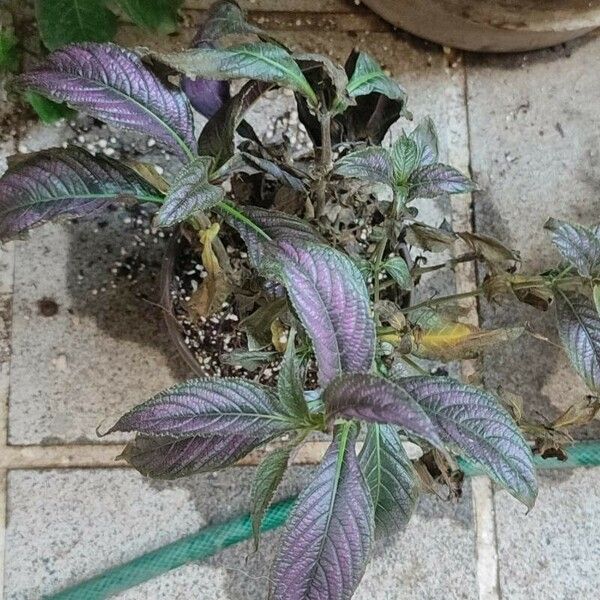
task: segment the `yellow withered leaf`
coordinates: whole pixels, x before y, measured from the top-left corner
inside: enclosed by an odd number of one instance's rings
[[[221,306],[231,291],[231,286],[229,281],[225,274],[222,270],[212,246],[213,241],[219,233],[219,223],[214,223],[208,228],[199,233],[200,240],[203,245],[202,254],[202,263],[207,272],[207,276],[197,290],[193,293],[188,306],[190,312],[200,317],[207,317],[215,313]]]
[[[419,357],[444,361],[472,358],[480,351],[495,345],[511,341],[519,337],[523,333],[523,328],[507,328],[488,330],[483,330],[471,325],[460,323],[449,323],[442,323],[437,327],[423,330],[417,328],[414,332],[415,346],[413,353]]]

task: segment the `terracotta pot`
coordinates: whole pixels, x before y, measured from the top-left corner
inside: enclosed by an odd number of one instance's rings
[[[366,5],[393,24],[418,36],[450,47],[483,52],[507,52],[532,50],[552,46],[581,36],[600,26],[600,1],[596,0],[375,0],[362,0]]]
[[[185,342],[183,333],[178,322],[174,316],[174,311],[173,298],[171,294],[172,281],[174,280],[176,260],[183,244],[187,243],[182,234],[178,232],[173,235],[169,241],[165,255],[162,263],[159,284],[160,286],[161,304],[163,308],[168,334],[180,355],[196,376],[202,377],[206,376],[194,354]]]
[[[196,376],[205,377],[206,375],[195,355],[186,343],[180,325],[174,316],[174,309],[173,298],[171,294],[172,283],[175,275],[175,266],[177,262],[177,258],[184,245],[189,243],[179,230],[169,241],[162,263],[159,281],[160,291],[160,302],[162,307],[168,334],[180,355]],[[404,242],[400,248],[400,254],[412,268],[413,261]],[[406,307],[411,304],[412,292],[405,292],[401,300],[401,306]]]

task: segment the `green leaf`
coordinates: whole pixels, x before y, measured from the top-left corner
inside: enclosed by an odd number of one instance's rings
[[[388,150],[380,147],[370,147],[347,154],[338,160],[334,166],[334,171],[337,175],[364,180],[371,182],[381,183],[392,186],[394,185],[393,168],[393,164]]]
[[[300,419],[308,419],[308,410],[307,405],[304,399],[304,388],[303,384],[304,376],[304,371],[298,358],[295,346],[295,329],[291,327],[288,337],[287,345],[284,357],[280,369],[277,383],[279,400],[286,412]]]
[[[556,288],[555,293],[557,322],[560,339],[573,366],[591,390],[597,393],[600,389],[600,318],[594,304],[584,295]]]
[[[31,106],[43,123],[47,124],[51,124],[62,118],[66,118],[76,113],[64,103],[56,103],[35,92],[27,91],[24,96],[27,101]]]
[[[71,43],[88,41],[103,42],[112,40],[117,30],[117,17],[105,7],[105,0],[36,0],[35,5],[36,16],[40,35],[45,46],[51,51]]]
[[[403,134],[392,146],[391,153],[394,169],[394,178],[397,184],[405,184],[410,176],[419,165],[420,156],[418,147],[416,142]]]
[[[200,156],[181,170],[165,198],[162,206],[156,217],[157,225],[161,227],[171,226],[186,219],[195,212],[208,210],[220,202],[225,196],[223,188],[209,183],[210,170],[213,162],[210,157]]]
[[[251,518],[255,549],[259,546],[261,524],[265,513],[268,507],[271,503],[276,490],[282,480],[286,470],[290,456],[291,449],[287,448],[281,448],[272,452],[264,458],[258,467],[256,472],[251,491]]]
[[[178,10],[183,3],[183,0],[116,0],[117,4],[136,25],[143,28],[158,32],[162,34],[169,34],[176,31],[178,22]]]
[[[600,285],[597,284],[593,286],[593,298],[597,313],[600,315]]]
[[[417,144],[419,155],[419,166],[425,166],[430,165],[438,162],[438,141],[434,123],[431,118],[427,117],[421,121],[417,127],[411,132],[409,137]]]
[[[399,435],[392,426],[372,424],[368,426],[366,438],[359,456],[359,463],[367,481],[375,510],[376,531],[390,535],[402,529],[408,524],[417,502],[419,494],[418,478],[413,466],[404,449]]]
[[[411,274],[406,261],[400,257],[395,257],[386,261],[383,266],[386,272],[394,279],[401,289],[407,290],[412,289],[413,285]]]
[[[8,29],[4,28],[0,24],[0,72],[13,72],[17,70],[19,66],[19,60],[18,41],[14,34],[14,32]]]
[[[259,42],[243,44],[226,48],[213,48],[207,47],[191,49],[183,52],[163,53],[151,53],[155,58],[189,77],[222,80],[245,78],[272,83],[294,90],[304,95],[315,107],[318,101],[315,93],[291,55],[283,48],[275,44]]]
[[[347,87],[348,94],[353,97],[365,95],[375,92],[382,94],[391,99],[405,99],[406,95],[404,91],[395,81],[385,74],[379,65],[372,57],[362,51],[357,57],[354,70]]]

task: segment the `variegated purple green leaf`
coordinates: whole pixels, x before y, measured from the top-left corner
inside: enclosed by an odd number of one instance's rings
[[[440,163],[426,165],[413,173],[409,180],[409,199],[420,198],[434,198],[443,194],[458,194],[472,191],[477,188],[472,181],[457,170],[447,165]]]
[[[200,28],[199,34],[203,40],[215,41],[223,37],[230,35],[244,35],[253,34],[261,37],[268,36],[263,30],[247,21],[245,11],[240,7],[238,3],[232,0],[222,0],[215,3],[210,7],[206,22]]]
[[[438,140],[435,126],[431,118],[425,117],[410,134],[410,138],[417,144],[419,155],[419,162],[420,166],[424,166],[431,165],[438,162]]]
[[[572,224],[551,218],[546,222],[545,227],[553,232],[553,241],[563,257],[583,276],[588,277],[600,274],[600,239],[592,230],[577,224]]]
[[[391,99],[400,99],[405,100],[406,94],[399,84],[398,84],[382,70],[380,66],[371,56],[363,52],[359,52],[354,58],[354,68],[347,86],[348,94],[353,97],[367,95],[373,93],[377,93],[382,94]]]
[[[558,330],[561,341],[574,368],[584,380],[587,386],[594,392],[600,391],[600,317],[592,301],[584,295],[560,289],[555,289],[555,298]]]
[[[405,430],[407,434],[416,436],[439,448],[443,448],[443,444],[438,434],[436,426],[417,402],[400,386],[382,377],[365,373],[345,373],[331,382],[324,392],[323,399],[326,409],[327,422],[331,422],[338,418],[355,419],[371,423],[392,424]]]
[[[372,147],[352,152],[344,156],[335,163],[334,170],[335,173],[342,176],[364,180],[370,182],[374,182],[381,183],[392,186],[394,185],[394,169],[392,160],[389,151],[383,148],[377,147]]]
[[[148,436],[138,435],[135,440],[128,443],[120,456],[143,475],[158,479],[173,479],[198,473],[211,472],[234,464],[261,444],[270,440],[273,436],[263,438],[258,436],[228,435],[193,436],[182,438],[167,436]]]
[[[240,91],[217,111],[204,127],[198,141],[198,150],[200,154],[214,157],[217,168],[221,166],[234,155],[235,148],[234,143],[235,133],[242,121],[244,114],[272,85],[258,81],[250,81],[245,84]]]
[[[102,156],[93,156],[81,148],[72,147],[65,149],[52,149],[39,152],[15,163],[0,179],[0,238],[5,239],[60,216],[82,217],[93,215],[106,208],[117,199],[124,197],[135,198],[142,202],[160,201],[161,195],[157,190],[124,164]]]
[[[368,292],[362,275],[349,257],[328,246],[306,242],[281,241],[269,246],[264,256],[261,269],[265,276],[274,278],[286,288],[288,296],[300,320],[311,338],[319,369],[319,382],[324,386],[341,372],[363,372],[371,370],[375,349],[375,330],[370,308]]]
[[[269,600],[349,600],[363,576],[371,547],[374,529],[372,504],[369,491],[355,454],[355,428],[348,424],[339,428],[314,478],[300,495],[285,528],[273,567]]]
[[[394,143],[391,150],[391,155],[393,166],[395,183],[400,184],[405,184],[410,176],[419,165],[420,154],[417,144],[413,139],[405,135],[401,135]]]
[[[445,377],[411,377],[396,381],[420,405],[437,427],[442,439],[460,455],[481,466],[489,476],[527,506],[532,508],[537,495],[537,483],[532,453],[515,422],[494,396],[486,391]]]
[[[174,181],[165,197],[164,202],[156,217],[157,226],[168,227],[184,220],[196,212],[209,210],[223,200],[225,193],[221,186],[210,184],[209,179],[213,158],[203,156],[197,158],[182,169]]]
[[[271,503],[274,495],[286,472],[291,452],[291,448],[280,448],[273,451],[264,458],[257,468],[251,491],[251,517],[255,549],[258,549],[260,534],[260,529],[265,512]]]
[[[181,91],[164,84],[144,66],[136,54],[112,44],[86,43],[68,46],[49,55],[41,65],[19,77],[20,85],[58,102],[64,102],[71,107],[112,125],[154,137],[182,157],[189,158],[196,154],[196,146],[191,109],[187,98]]]
[[[132,431],[146,435],[166,435],[174,437],[182,437],[216,435],[235,435],[266,438],[273,435],[294,429],[302,425],[278,410],[277,398],[270,389],[250,381],[233,378],[212,379],[212,378],[190,380],[162,392],[150,400],[134,408],[119,419],[108,433],[119,431]]]
[[[368,484],[374,505],[376,530],[386,535],[391,535],[404,528],[410,520],[419,496],[419,480],[414,468],[404,449],[400,438],[393,426],[373,424],[368,427],[364,444],[359,455],[359,462]]]
[[[318,101],[315,93],[302,73],[298,65],[288,51],[278,45],[271,43],[257,42],[259,43],[247,43],[226,48],[197,48],[173,53],[151,53],[156,59],[189,77],[198,77],[217,80],[250,79],[275,84],[302,93],[315,107]]]
[[[291,239],[310,242],[322,243],[325,241],[316,230],[304,220],[280,211],[251,206],[244,206],[240,211],[272,240],[284,240]],[[229,223],[238,230],[247,247],[250,259],[254,266],[258,266],[262,261],[264,254],[266,238],[260,235],[257,231],[241,221],[230,218]]]

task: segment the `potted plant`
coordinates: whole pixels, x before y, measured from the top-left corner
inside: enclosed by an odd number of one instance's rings
[[[314,432],[332,434],[331,443],[313,478],[299,497],[285,530],[272,572],[271,599],[350,598],[361,580],[375,535],[396,532],[407,524],[422,488],[443,485],[455,496],[461,492],[460,460],[468,459],[530,508],[538,494],[532,450],[522,431],[535,439],[534,452],[550,457],[563,453],[566,425],[593,417],[599,404],[588,400],[571,407],[568,418],[543,426],[522,421],[516,399],[507,409],[493,393],[430,371],[438,364],[472,357],[522,333],[524,328],[482,330],[460,322],[457,301],[466,296],[526,302],[544,310],[556,304],[559,333],[574,366],[594,392],[600,379],[600,241],[598,230],[551,220],[547,224],[566,263],[542,274],[526,275],[518,272],[518,255],[493,238],[418,221],[418,199],[472,191],[475,184],[452,167],[439,162],[434,125],[427,119],[399,135],[389,147],[380,145],[390,125],[407,115],[405,91],[366,53],[353,52],[343,69],[322,55],[295,53],[247,21],[235,2],[218,2],[200,30],[193,49],[174,53],[134,52],[109,44],[78,44],[55,51],[37,67],[19,78],[20,85],[106,122],[152,136],[172,151],[182,164],[176,176],[168,182],[149,165],[119,162],[75,147],[46,150],[13,162],[0,181],[0,234],[5,240],[56,217],[88,217],[121,200],[156,206],[154,226],[176,231],[164,268],[163,300],[173,308],[172,281],[180,263],[200,254],[203,274],[192,304],[198,330],[215,338],[211,323],[233,322],[237,341],[221,360],[232,369],[179,384],[127,412],[107,432],[136,432],[121,456],[146,476],[167,479],[223,468],[272,441],[274,448],[259,465],[250,497],[256,541],[264,514],[295,450]],[[278,87],[291,89],[314,151],[298,155],[286,144],[265,143],[245,120],[244,113],[268,91]],[[481,286],[468,293],[417,300],[414,292],[425,275],[468,261],[479,261],[488,272]],[[459,238],[468,245],[468,252],[429,264],[420,252],[450,250]],[[176,338],[193,368],[204,374],[196,355],[177,330]],[[196,140],[191,105],[210,118]],[[405,439],[418,444],[422,454],[415,466],[404,450]],[[180,90],[163,78],[174,72],[180,74]],[[247,81],[232,96],[228,81]],[[359,452],[356,445],[359,429],[365,434]]]

